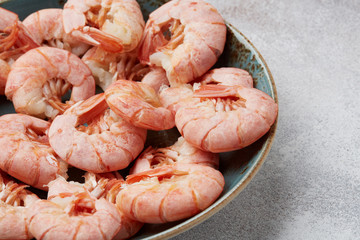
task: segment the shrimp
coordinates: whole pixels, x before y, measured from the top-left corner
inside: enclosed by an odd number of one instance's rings
[[[27,213],[28,225],[30,231],[36,239],[85,239],[113,239],[117,234],[121,228],[121,216],[115,205],[109,202],[105,198],[97,199],[90,195],[88,191],[61,192],[57,195],[53,195],[47,200],[41,200],[34,203]],[[51,185],[49,188],[55,187]]]
[[[26,219],[26,212],[33,203],[39,199],[36,195],[24,189],[28,186],[16,183],[9,178],[0,169],[0,232],[1,234],[0,239],[32,239],[33,237],[29,231],[27,226]]]
[[[173,113],[169,110],[163,107],[162,106],[155,90],[146,84],[139,82],[135,82],[124,80],[118,80],[111,85],[105,92],[106,101],[111,109],[117,114],[124,118],[127,121],[138,127],[154,130],[162,130],[169,129],[175,126],[174,117]]]
[[[128,52],[134,50],[138,45],[142,37],[144,26],[145,24],[140,7],[136,0],[97,0],[93,1],[85,0],[68,0],[64,7],[63,16],[64,29],[66,33],[84,42],[94,46],[98,46],[110,52]]]
[[[0,7],[0,59],[3,59],[2,53],[7,51],[13,47],[18,48],[25,52],[33,48],[40,47],[33,38],[29,32],[19,19],[17,14]]]
[[[96,173],[108,172],[126,168],[133,159],[140,153],[144,146],[147,130],[138,128],[128,123],[108,109],[103,93],[94,96],[82,102],[78,103],[61,115],[55,118],[50,127],[49,132],[49,140],[50,144],[56,153],[65,161],[71,165],[84,170]],[[87,122],[87,126],[81,125]]]
[[[214,7],[202,0],[172,0],[152,12],[145,26],[144,35],[139,51],[139,58],[142,63],[158,66],[164,68],[171,86],[177,86],[191,81],[201,76],[209,70],[215,63],[223,51],[226,39],[226,26],[223,19]]]
[[[214,85],[201,85],[199,89],[195,90],[193,96],[183,101],[183,105],[177,111],[175,117],[176,126],[181,134],[188,142],[205,151],[215,152],[222,152],[236,150],[248,146],[257,140],[265,134],[276,120],[278,108],[274,100],[267,94],[255,88],[247,88],[240,86],[236,86]]]
[[[34,187],[45,190],[47,189],[46,184],[55,179],[57,175],[67,178],[67,164],[60,159],[51,148],[48,141],[47,132],[50,125],[48,122],[31,116],[19,114],[8,114],[0,117],[0,145],[4,147],[0,156],[0,168],[12,176]]]
[[[212,167],[217,169],[219,165],[219,155],[214,153],[206,152],[194,147],[186,141],[183,137],[179,137],[179,138],[175,144],[169,147],[155,149],[151,147],[144,151],[136,161],[134,165],[130,171],[130,174],[134,174],[156,168],[160,166],[166,165],[170,165],[176,163],[189,163],[205,165]]]
[[[88,173],[85,174],[85,183],[81,184],[76,182],[67,182],[64,178],[60,177],[53,181],[49,183],[48,200],[52,201],[51,200],[60,196],[65,197],[80,193],[85,192],[89,193],[91,197],[98,199],[106,199],[106,185],[109,181],[114,180],[123,180],[120,174],[115,172],[113,173],[100,174]],[[128,218],[118,209],[117,217],[117,221],[113,224],[117,225],[118,231],[112,239],[123,239],[128,238],[137,233],[143,225],[142,223],[133,220]],[[115,201],[110,203],[115,207]]]
[[[141,81],[149,85],[158,91],[161,85],[169,85],[164,69],[158,68],[153,68],[139,62],[136,51],[121,53],[111,53],[97,47],[94,47],[86,52],[82,59],[90,68],[95,78],[96,84],[100,86],[104,91],[114,82],[118,79],[124,79],[132,81]]]
[[[19,58],[16,61],[12,66],[8,78],[6,86],[5,93],[8,99],[12,100],[16,111],[42,118],[47,118],[52,119],[57,115],[62,113],[74,103],[86,99],[95,94],[95,81],[88,67],[75,55],[65,50],[48,47],[40,47],[27,52]],[[63,104],[61,98],[72,87],[70,100]]]
[[[82,55],[89,49],[89,45],[76,40],[72,37],[64,32],[62,18],[63,9],[43,9],[33,13],[27,17],[23,21],[23,25],[28,29],[31,34],[33,38],[39,45],[59,48],[62,49],[67,50],[78,56]]]
[[[162,166],[148,171],[128,176],[125,184],[123,184],[122,189],[118,194],[116,200],[117,206],[122,209],[124,214],[132,219],[146,223],[162,223],[175,221],[190,217],[205,209],[209,206],[218,198],[222,191],[225,183],[221,173],[211,167],[196,164],[174,163],[176,164]]]

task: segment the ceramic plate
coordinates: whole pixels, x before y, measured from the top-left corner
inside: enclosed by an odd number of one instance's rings
[[[224,190],[219,199],[208,208],[202,212],[191,218],[173,223],[152,225],[150,224],[145,225],[142,229],[133,239],[162,239],[174,236],[202,222],[217,212],[236,196],[239,194],[254,176],[265,160],[270,148],[275,135],[277,119],[268,133],[252,145],[244,149],[220,154],[220,170],[223,174],[225,179],[225,185]],[[213,67],[222,67],[224,66],[241,68],[247,70],[253,77],[255,87],[263,91],[278,101],[276,91],[275,84],[271,74],[263,58],[247,38],[229,23],[227,23],[227,39],[224,51],[216,65]],[[62,8],[64,1],[60,0],[9,0],[0,4],[1,7],[5,8],[17,13],[21,20],[34,11],[45,8]],[[172,130],[159,132],[150,132],[148,137],[147,144],[151,144],[159,146],[163,146],[175,141],[178,136],[177,130],[173,129]],[[143,12],[145,20],[150,13],[166,1],[146,0],[138,0]],[[2,114],[14,112],[11,102],[7,101],[5,97],[0,96],[0,114]],[[81,180],[82,172],[76,172],[68,173],[72,179]],[[37,191],[38,194],[45,196],[47,194]],[[126,170],[121,173],[126,173]]]

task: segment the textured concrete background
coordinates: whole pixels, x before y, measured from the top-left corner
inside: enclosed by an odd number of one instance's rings
[[[237,27],[256,47],[264,57],[274,77],[279,97],[279,118],[277,134],[271,151],[265,163],[253,180],[232,202],[208,220],[173,239],[337,239],[360,239],[360,80],[360,1],[319,0],[207,0],[218,9],[225,19]]]

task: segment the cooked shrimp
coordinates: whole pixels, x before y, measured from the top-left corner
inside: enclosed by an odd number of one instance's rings
[[[0,144],[3,148],[2,152],[0,155],[0,168],[12,176],[34,187],[41,189],[47,189],[46,184],[55,179],[57,175],[67,177],[66,173],[67,169],[67,164],[60,159],[58,157],[49,145],[47,134],[48,129],[50,125],[48,122],[34,117],[20,114],[8,114],[0,117]]]
[[[5,93],[5,88],[7,80],[8,75],[10,71],[10,65],[5,61],[1,59],[0,60],[0,95],[4,95]]]
[[[13,47],[20,48],[25,52],[30,49],[35,48],[39,46],[26,28],[19,20],[18,15],[12,12],[0,7],[0,58],[3,59],[1,53],[6,51]]]
[[[114,180],[123,180],[119,173],[114,172],[114,173],[99,174],[89,173],[85,173],[85,183],[81,184],[76,182],[67,182],[64,178],[60,177],[53,181],[49,183],[48,201],[61,196],[66,197],[84,192],[88,192],[91,196],[97,199],[103,198],[107,200],[106,196],[107,192],[106,185],[109,181]],[[142,223],[133,220],[128,218],[118,209],[118,219],[120,221],[113,223],[118,225],[118,233],[111,239],[123,239],[128,238],[137,233],[143,225]],[[115,201],[111,202],[109,203],[115,204]]]
[[[218,198],[222,191],[225,183],[222,174],[211,167],[195,164],[176,163],[172,165],[167,165],[144,172],[128,176],[126,181],[118,195],[116,201],[117,204],[129,218],[146,223],[161,223],[175,221],[193,216],[208,207]]]
[[[47,200],[41,200],[34,203],[28,212],[28,226],[30,231],[36,239],[62,239],[60,240],[69,239],[113,239],[119,231],[121,227],[121,216],[115,205],[104,199],[97,199],[85,191],[72,193],[70,192],[61,193],[57,196],[53,196]]]
[[[6,96],[12,101],[17,112],[23,113],[39,117],[52,119],[57,115],[62,113],[74,103],[86,99],[95,94],[95,82],[88,67],[75,55],[65,50],[48,47],[40,47],[29,51],[16,60],[12,66],[8,78],[5,91]],[[63,104],[61,98],[72,86],[71,96],[70,100]]]
[[[26,185],[16,183],[8,178],[5,173],[0,170],[0,232],[1,234],[0,239],[32,239],[33,237],[29,231],[27,226],[26,219],[26,212],[29,206],[39,199],[36,195],[24,189]]]
[[[159,167],[165,165],[170,165],[176,163],[189,163],[205,165],[212,167],[217,169],[219,165],[219,155],[212,153],[203,151],[195,147],[190,144],[181,136],[176,143],[170,147],[154,149],[155,148],[149,147],[144,151],[136,161],[134,165],[130,171],[130,174],[134,174],[138,173]]]
[[[43,9],[33,13],[27,17],[23,21],[23,25],[28,29],[31,34],[33,38],[39,45],[59,48],[62,49],[67,50],[78,56],[82,55],[86,52],[89,47],[89,45],[74,39],[69,34],[65,34],[63,27],[62,15],[63,9]]]
[[[153,68],[139,62],[136,51],[124,53],[111,53],[97,47],[94,47],[86,52],[82,59],[90,68],[95,78],[96,84],[100,86],[104,91],[114,82],[118,79],[124,79],[132,81],[141,81],[149,85],[158,91],[161,85],[169,85],[165,71],[160,68]]]
[[[270,128],[274,122],[277,116],[278,107],[274,100],[267,94],[255,88],[245,88],[240,86],[208,85],[204,85],[195,91],[193,97],[183,100],[183,104],[176,113],[175,118],[176,125],[180,133],[188,142],[201,149],[212,152],[224,152],[239,149],[250,145],[264,135]]]
[[[105,92],[106,100],[109,106],[114,112],[122,117],[127,121],[138,127],[155,130],[162,130],[169,129],[175,126],[174,117],[173,113],[169,110],[161,106],[158,96],[154,89],[146,84],[139,82],[135,82],[124,80],[118,80],[111,85]]]
[[[146,139],[146,130],[138,128],[128,123],[109,109],[107,105],[103,94],[99,94],[75,105],[63,114],[54,119],[49,130],[49,140],[50,144],[54,150],[60,157],[71,165],[84,170],[97,173],[113,171],[126,168],[132,160],[134,160],[144,147],[144,143]],[[85,123],[89,126],[81,125]]]
[[[224,48],[226,37],[226,26],[223,19],[214,7],[202,0],[172,0],[152,12],[145,26],[144,35],[139,52],[139,59],[144,63],[159,66],[165,69],[171,86],[175,86],[192,81],[205,73],[214,65]]]
[[[131,51],[137,47],[142,37],[143,29],[145,24],[140,7],[136,0],[97,0],[93,1],[83,0],[68,0],[64,7],[63,18],[65,32],[75,37],[84,42],[94,46],[98,46],[110,52],[127,52]]]

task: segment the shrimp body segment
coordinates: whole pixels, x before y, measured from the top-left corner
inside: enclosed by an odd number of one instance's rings
[[[171,165],[167,165],[144,172],[128,176],[126,181],[118,195],[116,201],[117,205],[123,210],[124,214],[133,219],[146,223],[161,223],[175,221],[193,216],[208,207],[218,198],[222,191],[225,183],[222,174],[218,171],[210,167],[196,164],[185,164],[178,163]]]
[[[219,165],[219,155],[212,153],[203,151],[195,147],[190,144],[181,136],[176,143],[170,147],[154,149],[155,148],[150,147],[143,152],[137,159],[134,165],[130,171],[130,174],[134,174],[142,172],[156,168],[165,165],[169,165],[177,163],[188,163],[206,165],[217,169]]]
[[[137,47],[142,37],[143,29],[145,24],[140,7],[136,0],[68,0],[64,7],[63,18],[64,28],[65,32],[82,41],[91,45],[100,47],[111,52],[129,52]]]
[[[139,55],[139,59],[144,63],[160,66],[165,69],[171,86],[177,86],[191,81],[199,77],[205,73],[214,65],[224,48],[226,37],[226,26],[223,19],[214,7],[202,0],[173,0],[163,5],[151,13],[145,27],[143,40],[140,46]]]
[[[250,145],[264,135],[270,128],[276,119],[278,110],[277,104],[269,95],[255,88],[245,88],[240,86],[208,85],[204,85],[195,91],[193,97],[186,100],[186,106],[181,107],[176,113],[175,119],[177,127],[181,134],[187,141],[203,150],[213,152],[224,152],[239,149]]]
[[[65,50],[48,47],[40,47],[29,51],[16,60],[12,67],[8,77],[5,93],[8,98],[14,102],[15,111],[35,116],[42,118],[46,117],[52,119],[58,114],[63,113],[68,107],[76,102],[86,99],[95,94],[95,82],[88,67],[75,55]],[[61,98],[72,87],[70,100],[66,103],[62,103]]]
[[[157,94],[154,89],[146,84],[139,82],[135,82],[124,80],[118,80],[111,85],[105,92],[106,100],[110,108],[117,114],[136,126],[148,129],[157,130],[162,130],[169,129],[175,126],[174,117],[173,113],[169,110],[161,106],[161,104]]]
[[[62,15],[63,9],[43,9],[29,15],[29,16],[25,18],[23,22],[24,26],[28,29],[32,36],[35,41],[40,45],[45,46],[54,47],[67,50],[78,56],[84,54],[89,47],[89,45],[81,42],[75,39],[69,35],[65,33],[63,27]]]
[[[0,95],[4,95],[5,93],[5,88],[7,80],[8,75],[10,71],[10,65],[5,61],[1,59],[0,60]]]
[[[107,105],[103,94],[99,94],[75,105],[63,114],[55,118],[50,127],[49,132],[49,140],[50,144],[56,153],[63,159],[71,165],[84,170],[97,173],[108,172],[126,168],[132,160],[134,160],[144,147],[147,131],[136,127],[128,123],[109,109]],[[87,126],[81,125],[87,122]]]
[[[0,239],[32,239],[33,237],[29,231],[27,226],[26,219],[26,212],[29,206],[39,199],[36,195],[24,189],[28,186],[16,183],[8,178],[5,173],[0,170],[0,232],[1,234]]]
[[[46,185],[51,181],[55,179],[58,174],[66,178],[67,164],[60,159],[58,157],[52,149],[48,141],[47,132],[50,125],[48,122],[31,116],[19,114],[8,114],[0,117],[0,145],[4,147],[2,153],[0,156],[0,168],[12,176],[34,187],[39,188],[44,190],[47,189]]]

